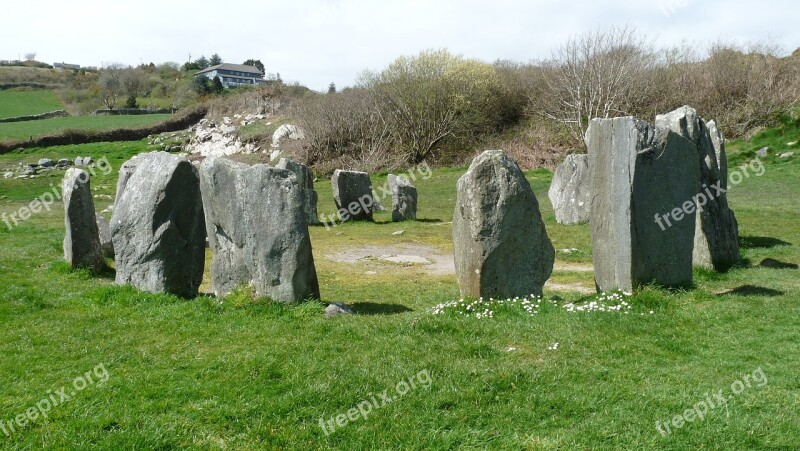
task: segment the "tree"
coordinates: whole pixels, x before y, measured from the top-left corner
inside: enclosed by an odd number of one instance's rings
[[[201,57],[194,61],[194,63],[198,69],[203,70],[201,69],[205,69],[209,67],[209,62],[207,58],[203,56],[201,56]]]
[[[36,52],[29,52],[24,55],[26,61],[35,61],[37,54]]]
[[[214,53],[211,57],[208,62],[210,66],[214,66],[219,65],[223,63],[221,56],[216,53]]]
[[[148,75],[142,69],[126,68],[120,71],[119,75],[120,83],[120,87],[123,95],[130,97],[136,97],[144,95],[147,90],[147,81]]]
[[[256,67],[262,74],[265,74],[265,68],[263,64],[260,60],[250,59],[249,59],[245,61],[244,60],[243,65],[252,66]]]
[[[135,109],[139,107],[137,101],[136,96],[130,95],[129,95],[126,101],[125,108],[130,109]]]
[[[328,88],[328,93],[330,94],[335,93],[338,91],[334,82],[331,82]]]
[[[224,87],[221,81],[220,77],[215,75],[212,81],[211,88],[210,88],[212,93],[219,94],[223,92],[224,88]]]
[[[377,98],[377,104],[385,113],[392,126],[395,140],[409,162],[416,163],[426,159],[449,137],[470,137],[495,128],[502,120],[502,115],[498,114],[499,105],[505,97],[495,68],[491,65],[474,60],[466,60],[445,50],[423,52],[416,56],[399,58],[379,74],[366,74],[362,77],[361,86],[371,91]]]
[[[210,81],[205,75],[200,75],[193,78],[193,85],[194,89],[198,94],[202,95],[210,93],[211,90]]]
[[[123,66],[116,64],[112,64],[104,69],[98,81],[99,87],[99,95],[100,99],[109,110],[113,110],[117,102],[123,91],[122,84],[122,78]]]
[[[542,72],[546,87],[538,100],[542,107],[541,112],[544,116],[567,126],[576,142],[584,142],[586,130],[592,118],[606,118],[630,114],[642,97],[646,95],[646,86],[640,84],[656,60],[648,44],[632,28],[624,27],[588,33],[571,39],[555,51],[551,59],[544,64]]]

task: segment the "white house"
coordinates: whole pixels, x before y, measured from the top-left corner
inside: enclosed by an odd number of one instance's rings
[[[212,66],[196,73],[195,77],[203,75],[212,81],[215,76],[219,77],[222,84],[225,88],[233,88],[245,85],[254,85],[266,83],[264,79],[264,75],[259,69],[254,66],[224,63],[223,64]]]

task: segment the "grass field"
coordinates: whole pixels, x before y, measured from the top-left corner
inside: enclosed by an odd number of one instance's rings
[[[13,117],[33,115],[62,109],[63,105],[54,92],[43,90],[0,90],[0,119]]]
[[[739,221],[744,264],[724,274],[696,270],[696,288],[683,292],[648,287],[634,294],[629,312],[569,312],[564,305],[597,300],[568,287],[593,287],[589,227],[556,225],[546,193],[551,174],[541,170],[528,173],[558,255],[555,271],[542,306],[534,316],[517,306],[500,307],[494,318],[430,313],[436,304],[459,299],[454,275],[431,275],[424,267],[392,265],[373,258],[340,264],[328,256],[346,255],[362,247],[423,246],[444,253],[452,250],[450,233],[456,181],[466,168],[434,168],[430,179],[418,179],[420,222],[391,224],[387,213],[377,213],[376,222],[312,228],[312,242],[324,300],[353,304],[359,315],[326,320],[318,303],[289,308],[240,292],[222,299],[206,296],[190,301],[113,286],[111,274],[101,277],[70,271],[62,261],[63,208],[41,213],[10,230],[0,222],[0,421],[8,421],[53,395],[59,405],[7,437],[0,430],[0,447],[12,449],[129,449],[133,448],[266,449],[795,449],[800,447],[800,276],[799,270],[759,268],[758,263],[768,257],[787,262],[800,263],[800,228],[797,224],[800,171],[798,157],[765,159],[764,175],[748,177],[730,190],[730,201]],[[97,194],[113,195],[120,163],[146,147],[144,143],[108,143],[29,150],[0,157],[0,170],[43,157],[106,156],[116,171],[91,180]],[[0,213],[13,213],[61,181],[56,174],[32,180],[0,180]],[[731,161],[741,165],[765,142],[781,152],[799,135],[796,125],[791,124],[748,142],[731,144]],[[327,435],[319,423],[328,421],[384,393],[395,399]],[[663,435],[656,427],[720,394],[726,401]],[[333,213],[330,183],[317,180],[321,213]],[[412,377],[417,385],[401,397],[399,389]],[[377,186],[385,182],[385,174],[372,178]],[[110,201],[97,202],[98,211]]]
[[[172,116],[168,114],[150,114],[148,115],[125,115],[113,116],[107,115],[62,117],[32,121],[9,123],[0,123],[0,140],[6,139],[23,140],[60,132],[69,129],[90,130],[94,131],[109,130],[120,128],[135,127],[157,123]]]

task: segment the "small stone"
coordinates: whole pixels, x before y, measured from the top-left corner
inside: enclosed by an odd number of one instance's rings
[[[103,254],[106,258],[114,258],[114,248],[110,228],[110,223],[101,213],[95,216],[98,229],[100,242]]]
[[[52,167],[56,164],[50,159],[41,159],[38,161],[38,165],[44,167]]]
[[[372,190],[372,185],[369,174],[365,172],[337,170],[333,174],[331,181],[333,189],[333,194],[337,210],[342,221],[355,220],[372,220],[376,204],[373,197]]]
[[[397,236],[403,235],[405,232],[405,230],[400,230],[392,233],[392,235]]]
[[[554,173],[551,185],[548,191],[548,196],[553,207],[557,223],[567,225],[574,225],[588,222],[590,214],[591,192],[589,184],[589,176],[588,155],[583,154],[568,155],[562,164],[557,167]]]
[[[792,157],[794,154],[794,152],[785,152],[787,153],[782,153],[779,157],[779,158],[784,159]]]
[[[377,272],[375,271],[367,271],[363,274],[367,275],[371,275],[369,276],[376,275],[377,275]]]
[[[13,172],[8,172],[4,173],[4,178],[7,179],[11,178],[15,175],[14,174]]]
[[[416,219],[417,201],[417,190],[406,177],[389,174],[388,179],[389,187],[392,193],[392,222],[398,222]]]
[[[344,315],[352,315],[356,313],[346,304],[335,302],[328,305],[325,310],[324,314],[325,318],[330,318],[335,316]]]
[[[757,150],[756,155],[761,158],[765,157],[768,155],[769,147],[762,147],[761,149]]]
[[[796,141],[792,142],[790,142],[786,144],[789,147],[796,145],[797,145],[798,142]]]
[[[67,171],[62,182],[62,189],[65,214],[65,225],[66,233],[63,244],[64,256],[66,261],[74,268],[87,268],[93,272],[101,272],[105,267],[94,211],[94,206],[91,194],[89,173],[74,168]]]

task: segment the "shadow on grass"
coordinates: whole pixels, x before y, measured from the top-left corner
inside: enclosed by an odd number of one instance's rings
[[[405,306],[397,304],[383,304],[367,302],[359,302],[351,305],[354,312],[361,315],[392,315],[412,312],[413,310]]]
[[[789,246],[793,244],[776,238],[768,237],[742,236],[740,239],[740,247],[744,249],[771,248],[782,246]]]
[[[728,295],[745,296],[751,296],[772,297],[784,295],[785,292],[768,288],[751,285],[744,285],[726,292],[720,293],[720,296]]]
[[[793,263],[789,263],[770,258],[765,258],[759,265],[759,267],[773,269],[800,269],[800,265]]]

